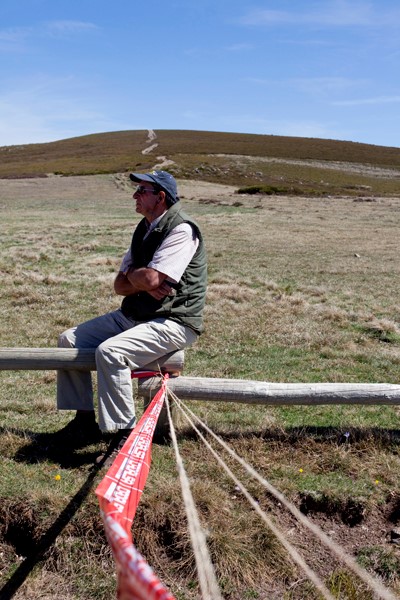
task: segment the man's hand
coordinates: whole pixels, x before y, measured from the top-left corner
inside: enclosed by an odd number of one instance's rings
[[[164,280],[159,287],[153,290],[149,290],[148,293],[153,297],[158,300],[161,300],[167,296],[176,294],[176,290],[174,289],[169,285],[167,280]]]
[[[142,267],[137,269],[131,268],[125,273],[120,272],[118,273],[114,282],[114,289],[117,294],[125,296],[137,293],[143,291],[147,292],[157,299],[161,299],[170,294],[172,289],[165,280],[166,279],[166,275],[154,269],[145,267]]]

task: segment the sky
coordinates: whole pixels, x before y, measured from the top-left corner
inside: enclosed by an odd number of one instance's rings
[[[0,146],[47,142],[95,133],[126,130],[153,129],[197,130],[324,138],[400,147],[400,0],[89,0],[0,0]]]

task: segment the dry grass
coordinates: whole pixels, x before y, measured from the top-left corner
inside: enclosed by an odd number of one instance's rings
[[[397,383],[400,363],[398,229],[400,199],[394,195],[361,202],[351,197],[257,197],[235,194],[235,187],[198,181],[180,181],[180,190],[188,211],[197,218],[205,234],[210,262],[205,334],[187,355],[186,374],[281,381],[380,381]],[[387,544],[386,534],[400,519],[398,407],[252,407],[241,405],[194,403],[193,408],[244,457],[345,546],[364,560],[399,593],[399,572],[395,547]],[[101,175],[70,178],[57,177],[0,181],[0,201],[2,205],[0,268],[2,277],[0,334],[3,346],[55,346],[58,332],[75,323],[114,308],[120,303],[112,292],[112,279],[137,219],[125,175]],[[0,379],[0,448],[1,452],[0,489],[1,578],[4,584],[25,564],[23,556],[35,556],[43,539],[70,503],[65,525],[36,562],[14,597],[82,600],[110,598],[114,593],[113,565],[104,536],[93,491],[92,458],[100,448],[95,446],[68,452],[52,445],[53,434],[70,418],[54,410],[55,377],[53,372],[2,372]],[[210,457],[182,420],[178,432],[181,451],[187,466],[225,599],[236,600],[248,598],[318,598],[312,589]],[[155,446],[149,481],[135,520],[133,534],[139,548],[180,600],[198,599],[194,566],[171,447]],[[249,481],[250,489],[295,543],[305,547],[309,559],[340,598],[370,598],[355,579],[328,560],[265,493]]]
[[[49,174],[79,175],[105,173],[123,173],[133,169],[146,171],[157,165],[166,163],[171,171],[178,177],[184,179],[198,179],[218,183],[227,183],[239,186],[260,185],[276,187],[310,195],[331,195],[344,194],[365,197],[373,195],[397,193],[400,174],[400,149],[331,140],[261,135],[189,131],[157,130],[151,145],[155,147],[149,153],[148,131],[115,132],[85,136],[44,144],[33,144],[22,146],[0,147],[0,177],[44,177]]]

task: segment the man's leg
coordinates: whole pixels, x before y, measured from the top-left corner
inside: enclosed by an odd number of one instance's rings
[[[86,438],[88,442],[99,437],[99,430],[95,418],[93,399],[93,393],[91,372],[59,370],[57,374],[57,407],[61,410],[77,410],[76,417],[60,432],[63,436],[77,438],[82,437],[82,441]],[[58,346],[68,348],[95,348],[106,339],[120,333],[126,329],[131,327],[135,324],[127,318],[118,310],[83,323],[64,332],[59,337]]]
[[[101,343],[96,350],[96,360],[98,383],[98,394],[99,426],[102,431],[112,431],[116,429],[132,429],[135,422],[135,410],[132,392],[131,370],[140,369],[164,355],[191,345],[197,338],[197,334],[189,328],[168,319],[159,318],[145,323],[138,323],[132,328]]]

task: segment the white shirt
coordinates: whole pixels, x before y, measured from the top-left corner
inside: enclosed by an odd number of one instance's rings
[[[189,223],[182,223],[172,229],[157,249],[151,261],[147,266],[167,275],[167,278],[173,282],[178,283],[196,251],[199,243],[199,240],[195,231]],[[126,273],[132,263],[130,247],[121,261],[120,271]],[[163,215],[162,214],[159,218],[152,222],[145,237],[149,234],[151,230],[155,227]]]

